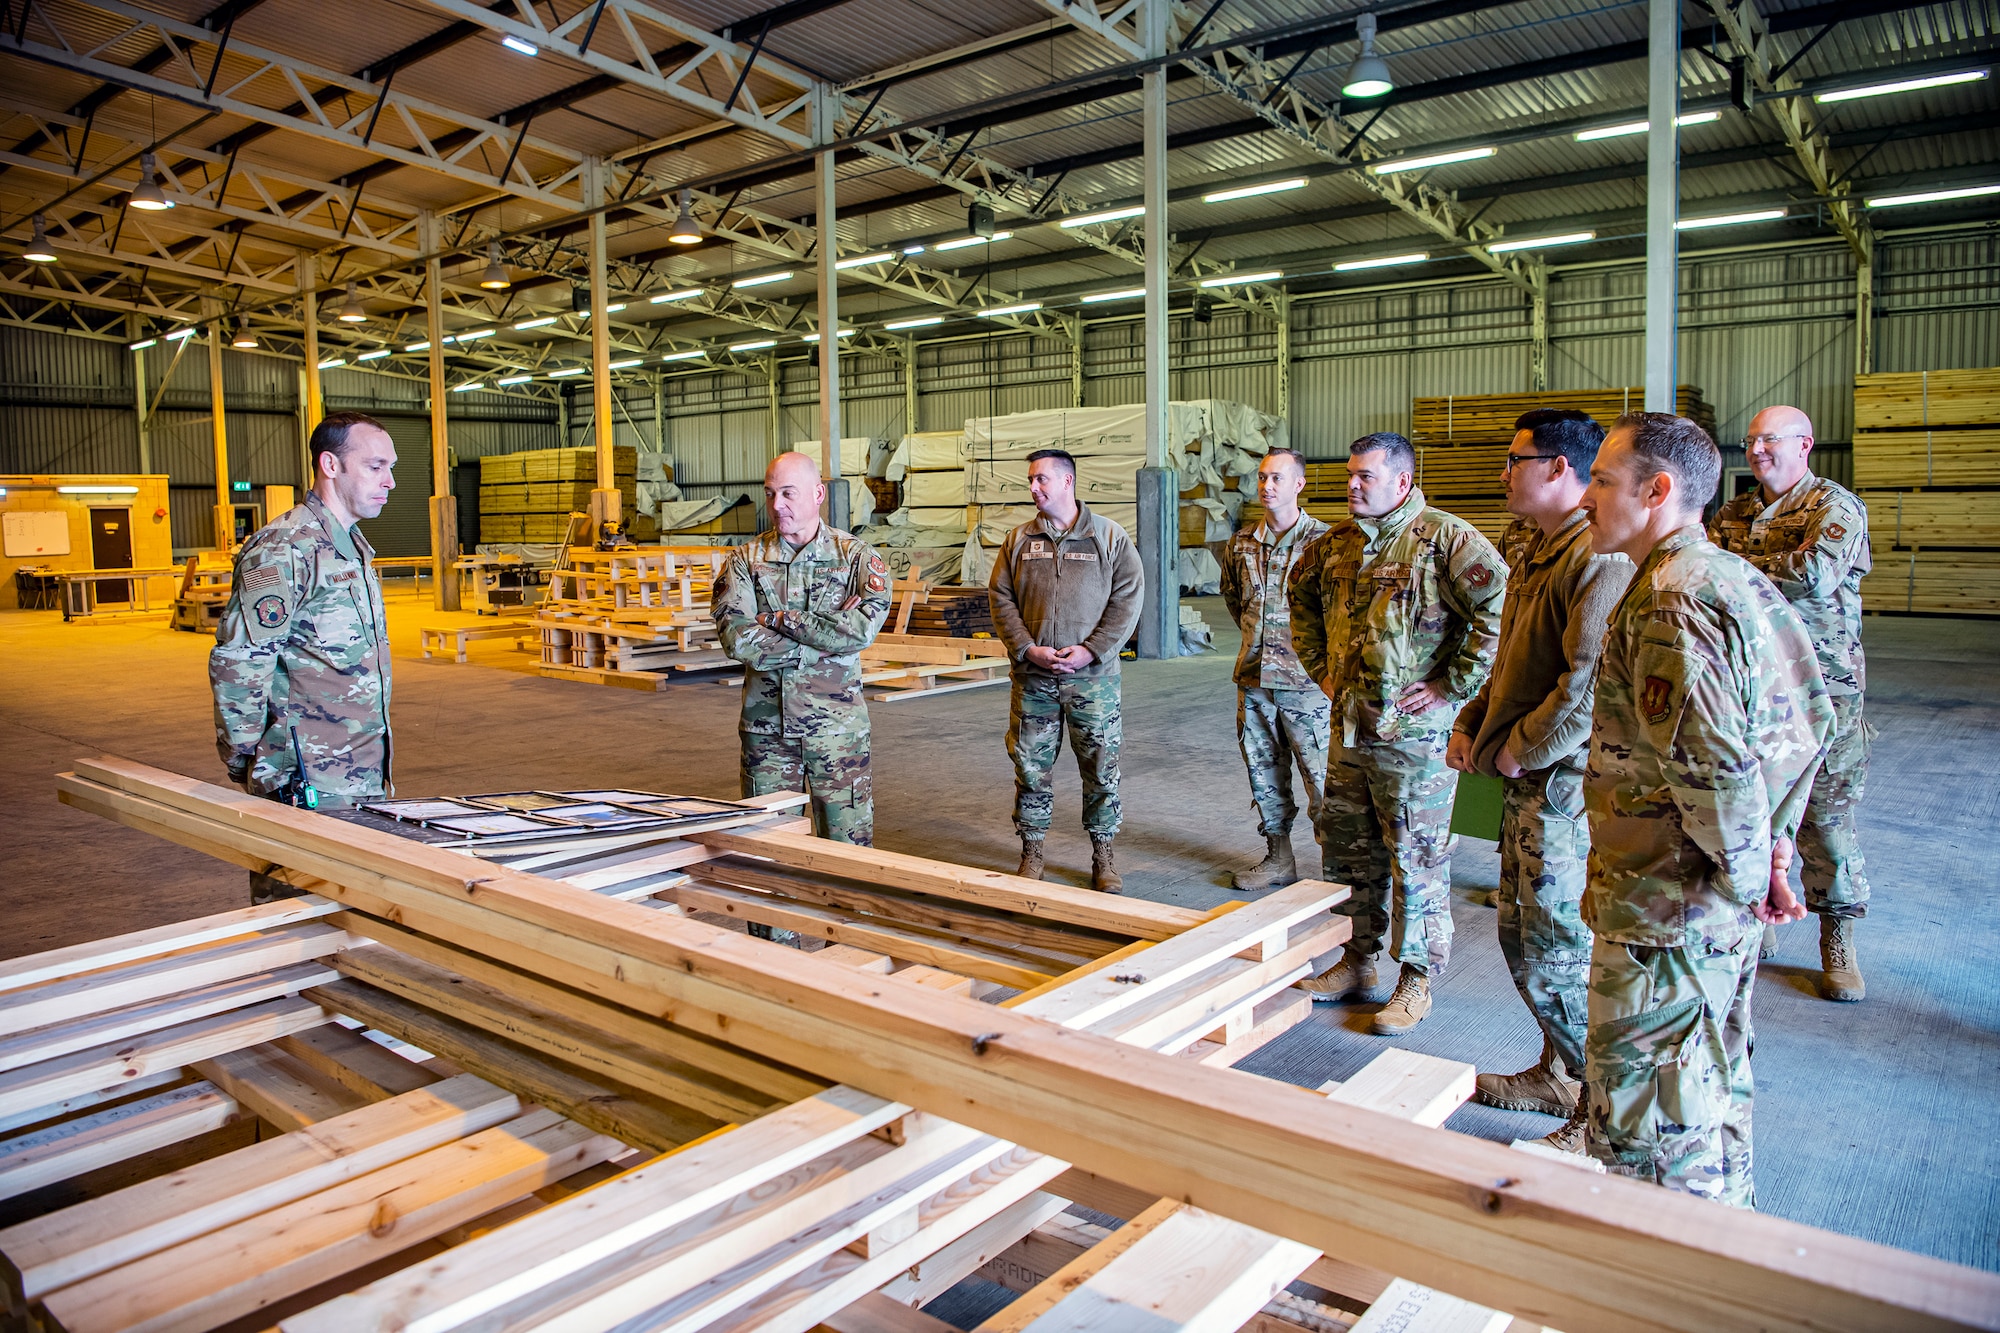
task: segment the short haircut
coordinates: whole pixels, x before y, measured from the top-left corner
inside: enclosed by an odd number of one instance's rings
[[[1715,494],[1721,477],[1721,458],[1718,448],[1705,430],[1692,420],[1663,412],[1630,412],[1619,417],[1613,429],[1630,429],[1633,453],[1642,461],[1641,475],[1633,480],[1646,480],[1662,471],[1671,476],[1682,499],[1682,513],[1699,513]]]
[[[329,414],[322,419],[310,435],[309,446],[311,467],[314,477],[320,476],[320,454],[331,454],[338,458],[344,456],[350,444],[350,435],[355,428],[366,426],[386,431],[379,421],[363,413],[355,411],[342,411]]]
[[[1385,454],[1391,467],[1398,471],[1406,471],[1414,474],[1416,469],[1416,456],[1414,447],[1408,438],[1396,432],[1375,432],[1356,439],[1350,447],[1350,454],[1355,455],[1380,451]]]
[[[1267,450],[1266,457],[1289,460],[1303,475],[1306,466],[1305,459],[1301,453],[1289,448],[1280,447]]]
[[[1560,454],[1573,471],[1586,478],[1605,435],[1603,428],[1588,414],[1578,410],[1541,408],[1523,413],[1515,423],[1516,431],[1531,431],[1537,452]]]
[[[1026,460],[1029,464],[1041,460],[1054,460],[1073,478],[1077,471],[1075,458],[1065,450],[1057,449],[1039,449],[1029,453]]]

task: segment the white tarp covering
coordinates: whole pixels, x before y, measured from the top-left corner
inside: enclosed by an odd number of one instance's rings
[[[914,433],[903,435],[886,462],[882,476],[891,481],[901,481],[908,471],[960,470],[965,464],[965,443],[962,431]]]
[[[984,506],[980,509],[976,537],[988,546],[998,546],[1013,528],[1034,519],[1037,513],[1031,503],[1026,505]],[[1091,504],[1092,512],[1102,515],[1124,528],[1129,535],[1137,529],[1137,504]]]
[[[1094,508],[1102,504],[1133,505],[1137,503],[1137,467],[1133,458],[1081,457],[1077,459],[1076,493],[1079,499]],[[965,491],[968,502],[983,504],[1031,504],[1027,461],[980,462],[973,463],[965,472]]]
[[[902,503],[906,508],[937,508],[962,507],[967,503],[965,471],[943,471],[909,472],[903,479]]]
[[[662,533],[683,530],[709,521],[719,516],[735,505],[740,497],[728,495],[717,495],[699,500],[678,500],[660,503],[656,516]]]
[[[954,532],[962,536],[967,530],[964,506],[950,507],[905,507],[889,513],[885,521],[888,525]]]
[[[840,442],[841,472],[844,477],[857,477],[870,475],[874,441],[868,437],[843,437]],[[824,477],[828,470],[821,441],[815,439],[795,442],[790,451],[804,454],[812,458]]]
[[[1142,461],[1145,455],[1144,406],[1135,404],[1109,407],[1055,409],[967,419],[964,433],[968,457],[985,461],[1022,460],[1037,449],[1060,448],[1077,457],[1119,457]],[[1206,414],[1189,404],[1174,403],[1169,405],[1169,450],[1177,453],[1202,436]]]
[[[1218,595],[1220,591],[1221,568],[1211,551],[1204,546],[1179,549],[1179,579],[1182,592],[1191,595]]]

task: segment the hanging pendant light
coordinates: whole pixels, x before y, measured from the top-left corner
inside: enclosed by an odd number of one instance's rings
[[[1386,61],[1376,54],[1374,45],[1377,28],[1376,16],[1370,12],[1357,16],[1356,29],[1362,44],[1360,53],[1351,66],[1342,87],[1342,97],[1371,98],[1383,96],[1393,90],[1395,85]]]
[[[701,243],[704,239],[702,230],[692,211],[691,189],[684,187],[680,192],[680,208],[678,217],[667,238],[671,243],[681,245],[692,245]]]
[[[501,261],[500,245],[498,241],[489,242],[487,266],[479,282],[480,287],[490,290],[503,290],[511,287],[511,281]]]
[[[165,197],[156,180],[156,158],[150,150],[142,153],[139,185],[132,192],[129,202],[131,207],[145,211],[164,211],[174,207],[173,202]]]
[[[22,256],[31,262],[42,263],[56,263],[58,257],[48,243],[45,227],[45,219],[41,213],[36,213],[32,219],[33,233],[31,241]]]
[[[354,323],[365,322],[368,317],[358,299],[354,284],[348,283],[345,290],[345,300],[337,316],[339,322]]]
[[[233,323],[233,330],[231,336],[231,346],[240,349],[254,349],[259,345],[255,336],[240,319]]]

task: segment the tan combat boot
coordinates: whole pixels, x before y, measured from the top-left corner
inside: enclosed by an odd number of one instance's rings
[[[1093,835],[1091,839],[1093,854],[1092,877],[1092,889],[1109,894],[1119,894],[1122,889],[1122,878],[1115,869],[1112,849],[1113,837]]]
[[[1564,1152],[1578,1155],[1585,1153],[1587,1141],[1588,1115],[1585,1098],[1580,1097],[1563,1125],[1540,1140],[1543,1145]]]
[[[1233,887],[1244,890],[1266,890],[1290,885],[1300,878],[1289,832],[1281,834],[1266,834],[1267,854],[1263,861],[1251,870],[1234,872]]]
[[[1759,952],[1759,961],[1768,961],[1777,955],[1779,948],[1779,941],[1776,926],[1766,922],[1763,929]]]
[[[1541,1058],[1536,1065],[1512,1075],[1482,1073],[1477,1075],[1475,1097],[1482,1104],[1513,1111],[1529,1111],[1552,1115],[1570,1116],[1580,1102],[1580,1085],[1563,1074],[1560,1068],[1560,1056],[1545,1036]]]
[[[1404,964],[1395,990],[1389,1001],[1372,1017],[1371,1030],[1375,1035],[1398,1036],[1413,1030],[1430,1012],[1432,1005],[1430,978],[1410,965]]]
[[[1361,955],[1349,946],[1335,965],[1322,973],[1299,983],[1299,988],[1308,993],[1314,1002],[1331,1003],[1355,997],[1370,999],[1380,984],[1376,956]]]
[[[1859,968],[1854,936],[1855,919],[1822,916],[1820,922],[1820,946],[1822,962],[1821,993],[1828,1000],[1842,1002],[1857,1002],[1865,998],[1865,982]]]
[[[1040,881],[1044,876],[1044,839],[1023,837],[1021,841],[1022,847],[1021,860],[1017,875]]]

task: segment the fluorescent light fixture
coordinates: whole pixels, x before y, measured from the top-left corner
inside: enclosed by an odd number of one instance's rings
[[[337,318],[341,322],[353,324],[367,321],[368,317],[359,302],[354,283],[348,283],[345,290],[345,297]]]
[[[1361,42],[1361,49],[1343,81],[1342,96],[1363,99],[1382,96],[1393,90],[1395,84],[1387,63],[1377,53],[1374,45],[1377,32],[1377,19],[1373,13],[1361,13],[1356,20],[1356,30]]]
[[[834,267],[838,270],[846,270],[891,260],[897,257],[893,251],[884,251],[867,255],[854,257],[837,261]]]
[[[1145,287],[1134,287],[1124,289],[1086,294],[1081,297],[1083,303],[1099,303],[1144,297]]]
[[[1427,262],[1430,257],[1427,251],[1338,263],[1334,265],[1335,272],[1344,272],[1366,270]]]
[[[429,341],[421,341],[408,344],[402,349],[406,352],[415,352],[428,350],[431,345]]]
[[[762,339],[742,342],[729,345],[728,350],[732,352],[742,352],[766,349],[775,346],[775,339]]]
[[[584,367],[572,367],[548,373],[548,378],[560,378],[576,376],[584,373]]]
[[[1595,239],[1595,231],[1581,231],[1541,237],[1498,241],[1484,246],[1490,253],[1501,253],[1581,243]]]
[[[500,387],[504,387],[531,381],[533,377],[530,373],[497,378],[495,384]]]
[[[451,387],[450,392],[456,393],[481,390],[485,388],[483,382],[475,381]]]
[[[501,260],[500,246],[498,241],[491,241],[488,248],[488,263],[479,281],[479,287],[489,290],[504,290],[511,286],[511,281]]]
[[[107,494],[129,495],[138,493],[139,487],[132,485],[98,484],[76,484],[72,485],[60,485],[55,488],[59,494],[80,494],[84,495]]]
[[[1648,119],[1575,132],[1573,139],[1579,142],[1587,142],[1646,133],[1651,127]],[[1678,127],[1712,123],[1720,119],[1720,111],[1701,111],[1681,114],[1676,117],[1675,122]]]
[[[23,252],[23,258],[31,262],[40,263],[56,263],[58,257],[48,243],[44,215],[39,212],[33,215],[31,242]]]
[[[939,252],[950,251],[977,245],[995,243],[1009,239],[1014,235],[1011,231],[998,231],[989,237],[974,235],[935,244],[932,249]]]
[[[625,302],[607,304],[606,313],[611,314],[619,312],[626,308]],[[589,318],[591,313],[588,309],[581,311],[575,312],[579,318]]]
[[[662,362],[675,362],[701,358],[707,354],[703,351],[696,350],[672,353],[664,355],[660,358]]]
[[[392,348],[380,348],[361,354],[356,357],[357,362],[366,362],[384,358],[392,355]]]
[[[317,368],[321,370],[341,367],[346,364],[344,358],[332,358],[318,363]]]
[[[2000,183],[1976,186],[1946,189],[1920,193],[1869,198],[1866,203],[1871,208],[1902,206],[1954,200],[2000,194]]]
[[[612,370],[619,370],[633,368],[643,364],[644,357],[633,357],[609,363],[607,369]]]
[[[1214,288],[1277,280],[1284,276],[1282,271],[1271,270],[1249,273],[1233,273],[1202,280],[1198,285],[1203,288]]]
[[[982,309],[978,313],[983,317],[993,318],[1031,312],[1042,308],[1042,303],[1038,301],[1027,301],[1018,303]]]
[[[1988,77],[1988,70],[1978,69],[1937,75],[1817,94],[1814,99],[1817,103],[1835,103],[1923,89],[1982,81]]]
[[[129,345],[129,350],[138,351],[156,345],[159,340],[153,336],[133,343]]]
[[[1066,229],[1142,216],[1146,210],[1142,204],[1063,217],[1058,222],[1059,228]]]
[[[658,304],[681,301],[694,298],[703,294],[703,288],[689,288],[655,295],[648,299],[650,304]]]
[[[817,331],[803,335],[802,340],[809,343],[818,342],[821,336]],[[852,328],[843,328],[838,331],[839,338],[853,337],[857,330]]]
[[[193,336],[198,330],[192,326],[171,331],[164,336],[166,341],[175,341]]]
[[[742,289],[786,281],[794,276],[793,271],[787,270],[736,280],[731,284],[734,289]]]
[[[927,316],[888,322],[883,327],[888,330],[900,330],[933,326],[943,323],[943,316]]]
[[[156,180],[156,159],[153,152],[147,151],[141,155],[140,181],[129,197],[130,207],[144,211],[164,211],[174,207],[174,203],[165,197]]]
[[[680,245],[693,245],[701,243],[704,238],[702,228],[693,213],[691,188],[683,187],[679,196],[679,213],[669,232],[668,239],[670,243]]]
[[[506,48],[528,57],[536,57],[539,53],[538,48],[526,41],[512,34],[504,34],[501,39],[501,44]]]
[[[905,256],[920,254],[925,252],[926,246],[919,244],[911,244],[903,247],[902,252]]]
[[[1497,149],[1491,146],[1485,146],[1411,158],[1373,165],[1369,169],[1371,173],[1380,176],[1450,164],[1483,159],[1493,157]]]
[[[1211,192],[1201,196],[1204,203],[1216,203],[1299,189],[1307,184],[1306,178],[1298,177]]]
[[[1682,219],[1675,223],[1676,230],[1692,230],[1781,219],[1787,216],[1786,208],[1769,209],[1714,216]]]
[[[524,331],[549,326],[557,323],[559,317],[554,315],[548,315],[517,322],[512,326],[515,331]]]
[[[464,343],[482,339],[492,336],[498,331],[494,328],[489,328],[459,334],[452,337],[447,337],[445,341],[450,342],[455,341],[459,343]]]

